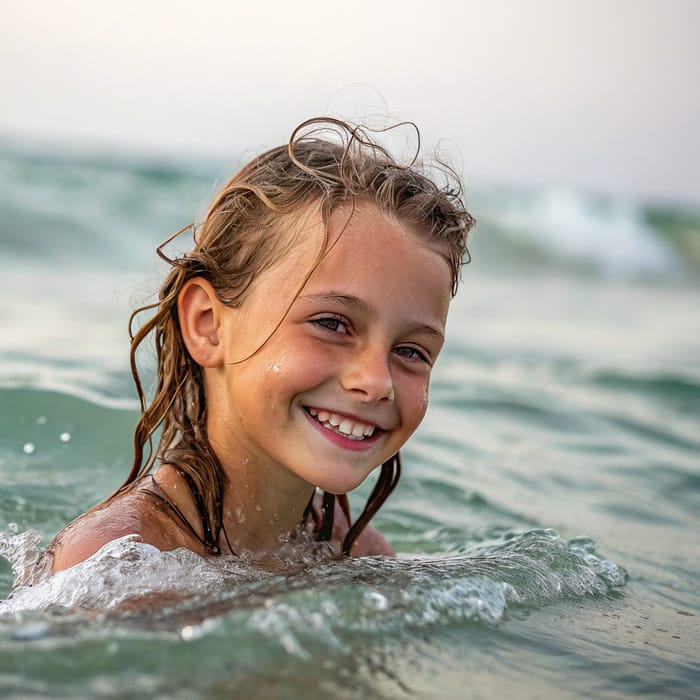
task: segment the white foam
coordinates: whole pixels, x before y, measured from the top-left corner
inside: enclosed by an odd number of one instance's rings
[[[305,655],[297,640],[298,634],[310,631],[315,639],[335,640],[337,629],[381,631],[408,625],[422,628],[450,620],[470,619],[493,625],[502,620],[509,606],[539,606],[557,599],[604,595],[611,589],[625,584],[624,571],[596,554],[591,540],[565,541],[551,530],[535,530],[514,536],[502,542],[472,550],[468,556],[433,559],[404,560],[381,557],[334,561],[329,558],[329,550],[303,542],[292,543],[274,556],[259,559],[228,557],[203,558],[183,548],[165,553],[128,535],[109,543],[84,562],[39,581],[36,585],[16,587],[6,601],[0,601],[0,615],[59,607],[106,612],[160,610],[195,603],[205,611],[252,610],[247,623],[267,637],[285,638],[289,653]],[[182,632],[188,638],[203,631],[193,629]]]
[[[669,245],[665,244],[645,221],[641,207],[634,202],[622,200],[600,200],[576,191],[553,188],[526,196],[491,198],[484,212],[484,218],[509,232],[537,243],[547,254],[574,262],[592,265],[603,272],[630,274],[665,274],[677,270],[681,264],[677,255]]]

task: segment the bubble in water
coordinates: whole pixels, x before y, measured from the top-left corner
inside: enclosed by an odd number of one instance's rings
[[[333,601],[326,599],[321,602],[320,607],[322,613],[328,617],[334,617],[339,615],[339,610],[337,606]]]
[[[377,591],[366,591],[364,595],[365,600],[375,609],[380,611],[388,609],[389,605],[388,599],[382,594]]]
[[[47,424],[48,420],[46,416],[40,416],[36,418],[35,423],[38,426],[42,426]]]
[[[24,641],[41,639],[46,636],[50,631],[50,627],[47,623],[41,622],[28,624],[14,630],[12,634],[12,639]]]
[[[30,442],[28,442],[23,445],[23,452],[28,455],[34,453],[35,449],[35,445]]]
[[[70,433],[66,432],[63,432],[59,437],[60,441],[64,443],[66,443],[70,441],[71,437]]]
[[[180,632],[180,637],[185,641],[195,640],[203,636],[216,626],[216,622],[213,618],[208,618],[198,625],[187,625],[182,628]]]
[[[311,612],[308,619],[311,628],[318,631],[322,630],[325,626],[324,619],[323,615],[319,612]]]

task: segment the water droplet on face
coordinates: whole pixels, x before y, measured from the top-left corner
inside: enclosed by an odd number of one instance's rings
[[[246,517],[244,511],[239,507],[238,506],[235,510],[235,516],[236,520],[239,524],[244,522]]]
[[[70,433],[66,432],[63,432],[59,437],[60,441],[66,444],[69,440],[70,442],[71,437]]]
[[[255,505],[255,507],[254,507],[256,512],[261,512],[262,508],[260,505]]]
[[[23,445],[23,452],[28,455],[34,453],[35,449],[35,447],[33,443],[28,442]]]

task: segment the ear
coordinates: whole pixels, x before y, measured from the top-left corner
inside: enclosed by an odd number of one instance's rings
[[[215,367],[221,364],[224,353],[221,334],[221,315],[222,305],[218,298],[214,289],[208,281],[198,276],[187,281],[180,292],[178,298],[178,311],[180,330],[187,349],[195,362],[204,367]]]

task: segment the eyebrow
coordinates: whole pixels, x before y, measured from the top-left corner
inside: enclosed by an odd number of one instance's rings
[[[370,317],[377,317],[377,311],[375,307],[359,297],[331,291],[326,293],[303,295],[298,298],[302,301],[310,301],[319,304],[334,302],[344,306],[349,307],[361,313]],[[444,343],[444,333],[437,328],[433,326],[419,322],[410,323],[410,329],[412,332],[425,333],[434,336]]]

